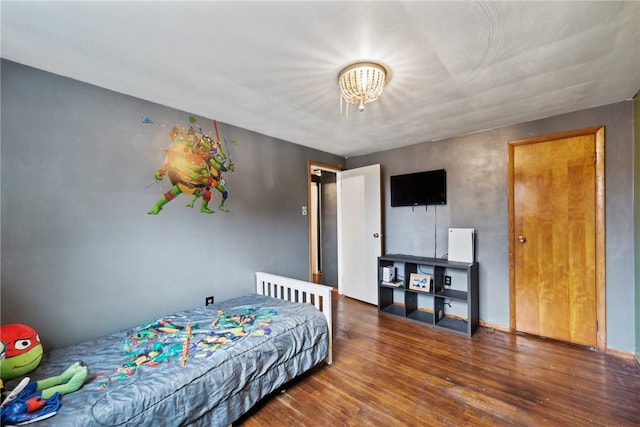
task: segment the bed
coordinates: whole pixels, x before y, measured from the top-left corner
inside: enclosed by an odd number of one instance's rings
[[[62,405],[57,414],[36,424],[62,426],[125,426],[172,425],[222,426],[231,424],[262,399],[289,381],[323,362],[332,363],[331,312],[331,287],[259,272],[256,276],[256,293],[211,305],[173,314],[129,330],[119,331],[100,338],[48,353],[39,366],[30,376],[33,381],[58,375],[71,363],[80,359],[89,367],[89,377],[80,390],[61,396]]]

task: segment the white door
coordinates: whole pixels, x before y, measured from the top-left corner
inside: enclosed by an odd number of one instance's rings
[[[377,259],[382,253],[381,205],[380,164],[339,172],[338,177],[338,249],[339,292],[349,297],[372,304],[377,305],[378,301],[377,283],[378,275]]]

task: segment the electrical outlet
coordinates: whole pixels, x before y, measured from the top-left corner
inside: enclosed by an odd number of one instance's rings
[[[444,284],[447,286],[451,286],[451,276],[444,276]]]
[[[214,303],[214,296],[209,296],[205,298],[205,306],[206,306],[210,305]]]
[[[302,206],[301,212],[303,216],[306,216],[307,214],[307,206]]]

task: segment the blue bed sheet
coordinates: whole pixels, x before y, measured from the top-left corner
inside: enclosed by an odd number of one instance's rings
[[[153,363],[139,362],[123,376],[123,368],[133,360],[131,355],[148,344],[131,338],[144,335],[145,327],[113,333],[98,339],[50,352],[31,375],[32,381],[58,375],[72,363],[81,359],[89,368],[89,378],[80,390],[61,397],[62,406],[56,415],[35,425],[74,426],[225,426],[238,419],[261,399],[287,382],[322,362],[328,356],[328,327],[324,315],[310,304],[295,303],[258,295],[248,295],[212,305],[178,313],[159,319],[181,328],[192,324],[194,329],[189,342],[187,357],[182,367],[182,352],[176,352],[176,345],[183,346],[184,334],[162,336],[165,358],[159,358]],[[241,313],[254,314],[240,331],[241,338],[236,336],[214,342],[199,341],[204,337],[212,337],[207,331],[217,319],[217,327],[224,327],[219,319]],[[230,322],[228,333],[239,333]]]

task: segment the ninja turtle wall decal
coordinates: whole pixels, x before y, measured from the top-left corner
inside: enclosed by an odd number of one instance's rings
[[[228,212],[224,205],[229,196],[222,176],[223,172],[234,172],[234,166],[229,152],[229,158],[223,149],[218,134],[217,123],[213,121],[215,140],[203,132],[199,126],[190,126],[189,131],[175,125],[168,134],[171,141],[170,147],[166,151],[165,163],[154,173],[154,179],[147,187],[163,179],[164,175],[167,175],[172,185],[169,191],[165,192],[148,212],[148,214],[157,215],[167,203],[183,193],[193,195],[192,199],[187,203],[186,207],[193,207],[196,201],[201,197],[200,212],[210,214],[216,212],[208,206],[213,197],[212,189],[217,190],[221,195],[221,201],[218,207],[220,211]],[[195,125],[195,118],[190,116],[190,122]],[[225,137],[224,142],[228,153],[228,145]],[[235,144],[233,138],[231,142]]]

